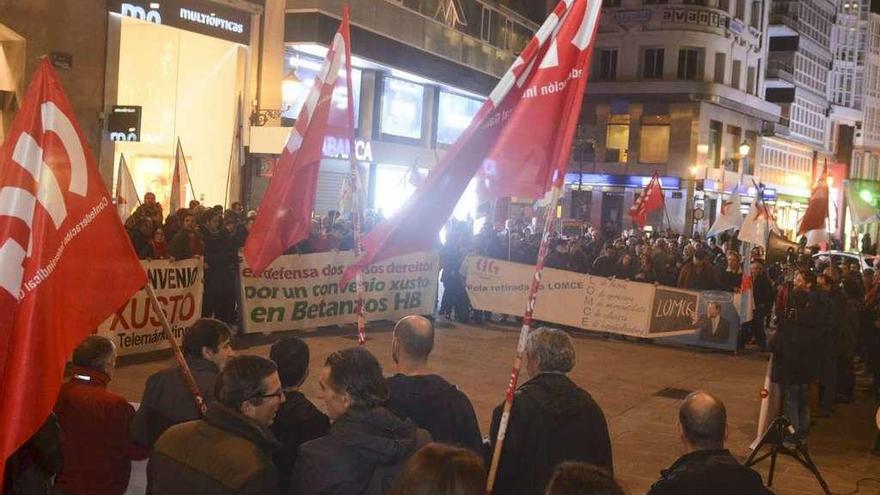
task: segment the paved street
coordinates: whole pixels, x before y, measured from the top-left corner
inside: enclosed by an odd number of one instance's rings
[[[728,446],[737,456],[744,458],[755,435],[761,387],[766,367],[766,356],[754,353],[737,356],[578,335],[575,341],[578,361],[571,377],[589,391],[605,411],[612,437],[616,474],[631,495],[642,495],[662,470],[682,453],[676,430],[677,400],[654,395],[660,390],[670,388],[687,390],[704,389],[719,395],[726,403],[730,425]],[[519,329],[503,326],[480,327],[442,323],[438,329],[436,347],[431,361],[434,369],[459,386],[473,401],[484,435],[488,429],[492,409],[503,397]],[[809,450],[834,493],[852,493],[858,479],[869,477],[880,478],[880,458],[870,454],[876,429],[873,424],[875,402],[861,391],[856,404],[838,406],[834,418],[815,420]],[[305,394],[317,398],[317,375],[326,356],[335,349],[356,345],[351,332],[333,328],[304,334],[312,350],[311,377],[306,381]],[[147,375],[172,363],[171,357],[160,357],[149,361],[140,358],[121,362],[111,386],[132,401],[139,401]],[[790,459],[782,459],[778,465],[774,491],[779,494],[805,494],[822,493],[810,474]],[[390,355],[390,327],[378,326],[369,330],[368,348],[377,355],[387,375],[395,370]],[[268,355],[269,346],[276,336],[250,336],[236,345],[240,352]],[[880,493],[880,483],[863,483],[859,493]],[[770,460],[760,466],[765,476]]]

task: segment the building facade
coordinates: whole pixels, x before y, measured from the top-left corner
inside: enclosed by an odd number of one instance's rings
[[[353,81],[357,139],[355,147],[367,191],[367,207],[388,217],[415,191],[418,176],[425,176],[447,149],[467,127],[489,93],[533,35],[546,13],[544,2],[479,0],[356,0],[351,2],[320,0],[286,0],[279,40],[284,44],[276,57],[263,59],[264,72],[273,74],[274,79],[263,78],[263,106],[258,112],[267,118],[251,128],[250,160],[247,166],[244,196],[248,204],[257,205],[265,191],[275,163],[339,23],[343,4],[351,4]],[[315,213],[322,216],[338,208],[344,181],[349,171],[348,140],[331,132],[324,142],[324,155],[319,174]],[[477,216],[477,191],[468,188],[454,215],[461,220]],[[267,97],[275,90],[275,100]]]
[[[606,0],[593,55],[593,66],[578,135],[583,153],[577,154],[569,174],[579,178],[583,170],[601,176],[639,176],[643,179],[624,187],[577,181],[570,186],[570,216],[583,219],[593,225],[629,227],[625,212],[640,191],[639,185],[654,173],[675,179],[664,184],[667,209],[650,219],[653,227],[671,227],[678,232],[705,232],[714,220],[723,199],[738,187],[744,196],[753,195],[756,158],[762,151],[759,137],[767,126],[779,120],[780,106],[763,100],[767,48],[766,27],[769,1],[722,0],[676,3],[659,0]]]

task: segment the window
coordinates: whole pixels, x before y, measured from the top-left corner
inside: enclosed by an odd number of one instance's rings
[[[750,26],[756,29],[761,29],[763,13],[762,10],[762,2],[757,0],[752,2],[751,6],[750,19]]]
[[[718,9],[728,12],[729,10],[729,0],[718,0]]]
[[[617,61],[617,49],[599,49],[599,56],[595,63],[594,70],[595,77],[599,80],[603,80],[608,81],[616,79]]]
[[[644,79],[663,79],[664,63],[664,48],[645,48],[643,51],[643,60],[642,75]]]
[[[725,84],[726,62],[726,54],[719,52],[715,54],[714,81],[714,82],[720,84]]]
[[[723,148],[724,146],[724,168],[729,171],[738,172],[738,168],[739,164],[737,158],[739,158],[739,147],[742,142],[742,130],[738,127],[728,125],[724,137]]]
[[[744,21],[745,17],[745,0],[736,0],[735,11],[735,17]]]
[[[732,65],[731,83],[730,86],[735,89],[740,89],[741,85],[741,68],[742,62],[738,60],[733,60]]]
[[[756,79],[756,67],[749,67],[747,70],[746,92],[750,94],[755,95],[757,91],[755,87]]]
[[[678,78],[686,80],[698,80],[700,77],[699,63],[700,55],[700,49],[694,48],[682,48],[679,50],[678,63]]]
[[[625,163],[627,159],[629,140],[629,131],[630,117],[627,113],[623,115],[611,115],[606,128],[606,153],[605,162]]]
[[[666,163],[668,159],[668,152],[670,132],[669,119],[669,115],[644,115],[641,120],[639,151],[639,163],[657,164]]]
[[[708,166],[714,168],[718,168],[720,164],[722,131],[723,125],[721,122],[715,121],[710,121],[709,135]]]
[[[437,143],[449,145],[453,144],[470,124],[473,118],[482,106],[482,102],[476,99],[463,96],[441,90],[439,94],[438,111],[437,136]]]
[[[382,133],[413,139],[421,139],[422,133],[422,118],[424,91],[424,86],[392,77],[385,77],[382,97],[381,128]]]
[[[285,57],[290,67],[285,78],[282,82],[282,119],[293,120],[297,119],[301,110],[307,99],[315,80],[322,68],[323,63],[320,59],[314,58],[292,50],[285,50]],[[347,87],[345,79],[345,68],[341,71],[332,95],[332,104],[328,119],[332,126],[347,127],[348,123],[347,110]],[[361,70],[352,68],[352,81],[355,126],[357,126],[359,114],[361,79]]]

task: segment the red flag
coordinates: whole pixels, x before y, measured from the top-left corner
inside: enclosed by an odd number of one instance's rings
[[[540,198],[553,187],[561,187],[571,150],[572,141],[581,109],[587,75],[587,69],[601,6],[600,0],[566,0],[560,2],[490,95],[467,129],[398,212],[387,222],[373,229],[364,239],[364,253],[344,274],[342,284],[351,279],[355,272],[372,263],[399,255],[431,248],[440,229],[447,220],[474,175],[482,168],[481,185],[488,193],[485,199],[507,197]]]
[[[38,67],[8,136],[0,151],[0,388],[4,402],[0,410],[0,460],[4,460],[38,429],[54,405],[62,381],[65,362],[77,344],[145,284],[146,276],[133,250],[79,127],[74,120],[74,113],[48,60],[44,59]],[[4,464],[0,461],[0,480]]]
[[[327,131],[333,93],[342,68],[345,64],[346,47],[350,42],[348,14],[345,10],[340,28],[333,39],[321,72],[316,79],[274,170],[274,174],[264,198],[254,225],[244,247],[244,257],[255,273],[260,273],[288,248],[308,237],[311,227],[311,217],[314,206],[318,174],[324,140]],[[345,77],[352,78],[345,70]]]
[[[642,193],[635,201],[628,213],[632,220],[642,228],[647,224],[647,215],[651,212],[664,206],[664,197],[659,178],[656,171],[652,178],[646,186]]]
[[[827,162],[811,194],[807,208],[801,220],[797,235],[801,235],[812,230],[825,230],[825,221],[828,216],[829,190],[827,180]]]

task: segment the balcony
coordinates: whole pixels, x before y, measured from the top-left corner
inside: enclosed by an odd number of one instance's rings
[[[778,79],[790,83],[793,87],[795,83],[794,70],[793,65],[787,60],[776,58],[772,58],[768,60],[766,77],[768,80],[773,79]]]
[[[775,136],[782,137],[786,137],[790,135],[790,119],[782,117],[776,122],[770,121],[762,122],[761,135],[765,137],[770,137]]]

